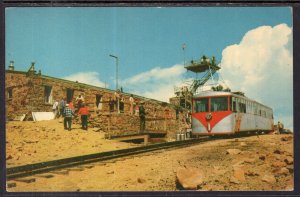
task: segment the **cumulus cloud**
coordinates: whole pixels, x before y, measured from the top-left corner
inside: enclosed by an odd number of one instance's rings
[[[178,64],[167,68],[163,68],[157,67],[150,70],[131,77],[122,81],[122,85],[130,92],[158,100],[168,102],[170,97],[174,97],[174,86],[178,86],[183,80],[183,75],[186,71],[183,65],[178,65]]]
[[[244,36],[240,43],[229,46],[224,49],[222,53],[221,67],[220,71],[224,79],[228,80],[227,82],[231,89],[245,92],[248,97],[258,100],[273,108],[275,116],[275,119],[281,120],[283,119],[287,122],[289,127],[293,127],[291,116],[293,113],[293,64],[292,41],[292,28],[287,26],[286,24],[280,24],[274,27],[268,26],[262,26],[247,32]]]
[[[64,77],[64,79],[72,81],[78,81],[78,82],[87,84],[100,87],[105,87],[105,83],[99,80],[99,73],[95,72],[78,72],[80,73],[75,73],[68,76]]]

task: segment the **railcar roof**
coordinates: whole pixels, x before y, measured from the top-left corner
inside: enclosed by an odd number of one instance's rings
[[[231,92],[227,92],[217,91],[208,90],[210,91],[204,91],[198,94],[194,95],[194,98],[200,97],[215,96],[222,96],[235,95]]]
[[[236,97],[243,98],[248,100],[259,104],[270,109],[273,109],[269,107],[256,101],[245,96],[240,95],[232,93],[233,92],[229,92],[217,91],[210,90],[208,91],[204,91],[198,94],[194,95],[193,99],[194,98],[203,97],[208,97],[213,96],[211,97],[218,96],[229,96],[234,95]]]

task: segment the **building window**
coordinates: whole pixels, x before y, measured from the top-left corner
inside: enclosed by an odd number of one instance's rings
[[[52,103],[52,87],[50,86],[45,86],[44,93],[44,99],[45,103]]]
[[[12,88],[8,88],[10,89],[7,89],[7,99],[12,99],[13,93]]]

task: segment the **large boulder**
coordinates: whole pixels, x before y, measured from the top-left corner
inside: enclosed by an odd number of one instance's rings
[[[184,189],[191,190],[196,190],[203,182],[203,175],[201,171],[197,168],[191,167],[187,167],[189,168],[179,168],[177,171],[177,179],[180,184]]]

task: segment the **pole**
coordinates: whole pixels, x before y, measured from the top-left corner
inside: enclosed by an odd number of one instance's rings
[[[118,66],[119,58],[117,56],[109,54],[111,55],[108,56],[115,58],[116,60],[116,91],[118,88]]]
[[[116,90],[118,90],[118,60],[119,60],[117,56],[116,61]]]

